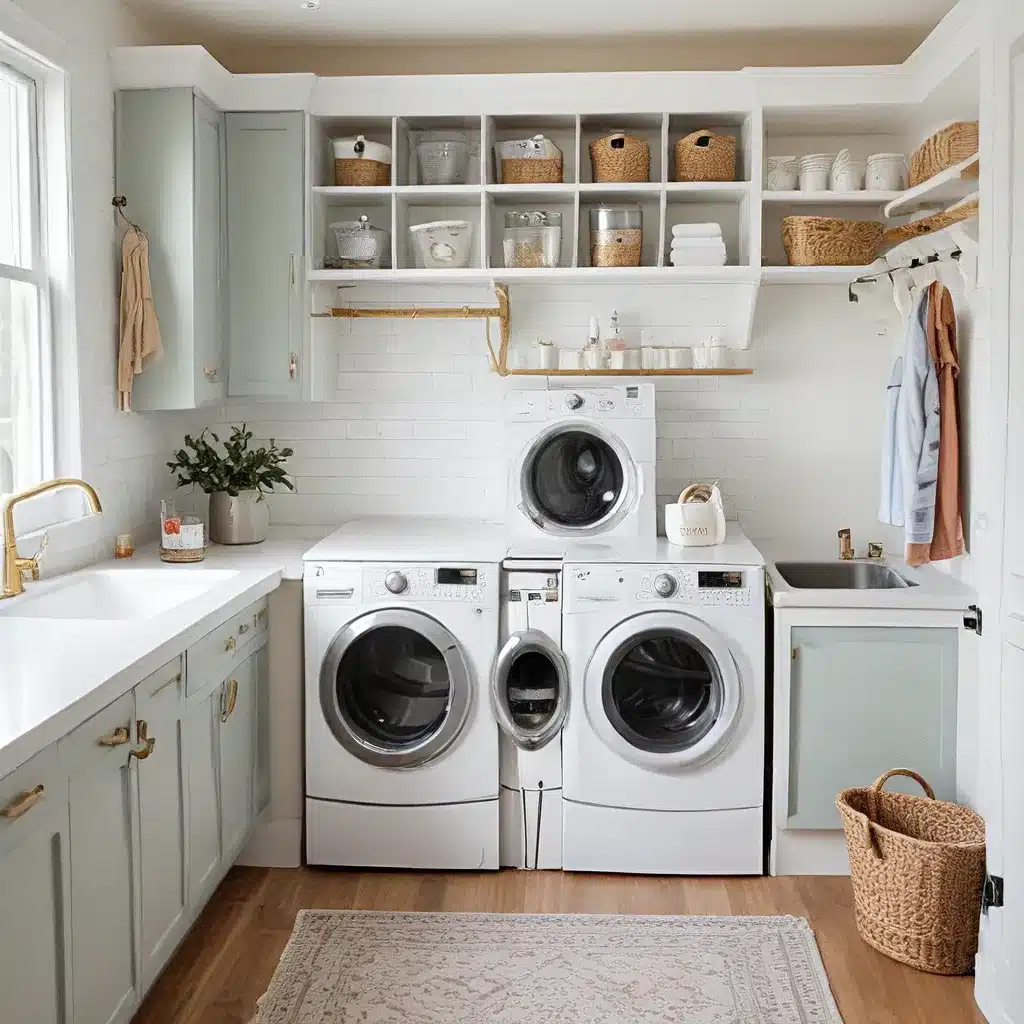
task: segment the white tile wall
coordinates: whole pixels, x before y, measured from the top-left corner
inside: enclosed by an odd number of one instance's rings
[[[880,538],[889,549],[900,547],[900,533],[877,523],[879,456],[885,390],[894,349],[901,336],[898,314],[884,285],[863,290],[860,304],[849,305],[845,287],[765,288],[760,297],[751,352],[736,355],[756,368],[750,377],[657,379],[658,500],[670,501],[693,479],[719,479],[730,510],[754,537],[831,551],[838,527],[851,526],[858,547]],[[259,436],[293,446],[297,492],[270,498],[275,523],[331,525],[351,516],[377,513],[504,516],[506,468],[501,457],[500,397],[504,388],[543,386],[543,379],[518,377],[503,381],[489,372],[481,321],[316,321],[314,345],[319,372],[331,375],[331,401],[301,405],[231,405],[221,411],[220,423],[247,420]],[[512,289],[514,346],[526,347],[542,335],[562,345],[582,344],[591,311],[605,324],[615,303],[629,342],[638,343],[640,329],[654,330],[659,344],[687,335],[673,324],[693,320],[686,294],[650,288],[595,289]],[[467,295],[465,289],[412,290],[359,298],[360,302],[486,303],[489,294]]]

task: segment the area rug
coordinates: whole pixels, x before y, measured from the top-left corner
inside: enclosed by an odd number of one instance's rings
[[[811,929],[804,919],[793,917],[741,917],[392,913],[306,910],[299,913],[294,930],[252,1024],[595,1024],[842,1024]]]

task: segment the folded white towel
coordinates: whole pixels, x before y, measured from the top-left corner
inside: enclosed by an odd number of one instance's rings
[[[673,238],[692,238],[721,237],[721,228],[719,223],[682,223],[672,226],[672,232]]]
[[[719,253],[711,254],[685,254],[673,253],[669,259],[673,266],[710,267],[724,266],[726,262],[726,254],[724,250]]]
[[[704,239],[673,239],[671,245],[671,249],[675,251],[700,251],[710,249],[724,248],[724,240],[720,238],[715,239],[709,238]]]

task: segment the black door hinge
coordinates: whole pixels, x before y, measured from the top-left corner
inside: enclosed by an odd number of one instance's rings
[[[967,612],[964,616],[964,627],[974,632],[978,635],[982,635],[982,623],[983,619],[982,612],[979,606],[975,605],[970,605]]]
[[[982,904],[984,910],[991,908],[1001,908],[1004,904],[1004,881],[1002,877],[998,876],[987,875],[985,879]]]

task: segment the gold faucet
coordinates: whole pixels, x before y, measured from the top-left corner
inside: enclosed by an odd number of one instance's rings
[[[11,497],[6,505],[3,516],[4,547],[3,552],[3,588],[0,592],[0,600],[23,594],[23,574],[30,574],[34,580],[39,580],[39,555],[43,548],[32,558],[23,558],[18,555],[14,524],[13,511],[16,504],[46,492],[68,486],[77,487],[85,493],[93,514],[102,513],[102,507],[95,489],[83,480],[72,478],[57,478],[28,489]]]
[[[839,546],[839,558],[842,560],[852,560],[854,557],[854,550],[852,542],[852,534],[850,528],[846,528],[838,530]]]

